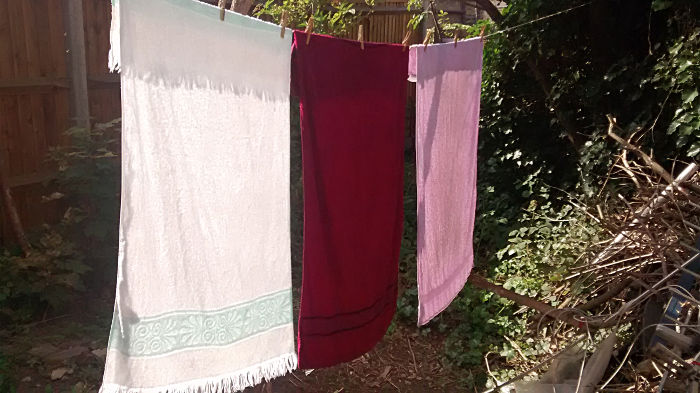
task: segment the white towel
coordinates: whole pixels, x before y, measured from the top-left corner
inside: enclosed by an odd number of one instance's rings
[[[220,21],[218,8],[190,0],[119,0],[112,42],[121,42],[121,50],[113,50],[111,64],[121,68],[123,123],[122,190],[117,297],[101,393],[232,392],[281,375],[296,367],[292,320],[290,256],[289,179],[289,104],[291,32],[280,38],[280,27],[227,11],[225,21]]]

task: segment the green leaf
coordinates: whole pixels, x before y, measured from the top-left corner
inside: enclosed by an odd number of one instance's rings
[[[687,70],[690,67],[694,65],[692,61],[688,60],[686,60],[681,63],[678,69],[679,72],[683,72]]]
[[[690,157],[694,157],[700,155],[700,141],[698,142],[696,142],[693,144],[688,152],[688,156]]]
[[[692,102],[698,95],[698,92],[696,88],[695,90],[683,92],[682,96],[683,102],[684,104],[688,104]]]
[[[678,83],[681,84],[683,84],[689,81],[693,76],[694,75],[690,72],[685,72],[681,74],[681,75],[678,79]]]
[[[680,50],[683,46],[683,44],[682,42],[678,42],[677,44],[672,47],[669,51],[670,54],[674,56],[677,55]]]
[[[652,3],[652,10],[655,11],[659,11],[670,8],[671,7],[673,2],[670,0],[654,0]]]
[[[677,129],[680,125],[680,123],[678,120],[671,122],[668,128],[668,134],[673,134]]]

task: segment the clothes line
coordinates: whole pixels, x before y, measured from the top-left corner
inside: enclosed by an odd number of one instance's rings
[[[564,14],[592,4],[595,1],[591,1],[551,14],[528,21],[514,26],[508,27],[492,33],[483,36],[483,38],[486,38],[514,30],[532,24]]]
[[[585,3],[581,4],[550,14],[513,26],[507,27],[497,31],[484,35],[483,34],[483,29],[480,38],[484,39],[518,29],[529,25],[574,11],[587,6],[598,0],[592,0]],[[281,34],[281,38],[284,38],[284,32],[288,27],[288,10],[283,10],[280,22]],[[304,32],[307,33],[307,37],[313,33],[313,16],[310,17],[307,23],[307,27]],[[221,10],[221,20],[224,20],[225,6],[226,2],[219,0],[218,5]],[[359,44],[363,46],[365,42],[360,29],[357,40]],[[440,28],[437,19],[434,19],[434,24],[437,31],[440,32]],[[403,39],[402,45],[407,47],[407,39]],[[437,36],[439,40],[441,36],[439,32]],[[407,33],[407,34],[411,32],[410,28]]]

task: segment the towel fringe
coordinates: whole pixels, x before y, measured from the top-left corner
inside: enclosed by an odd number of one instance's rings
[[[119,0],[112,0],[112,15],[110,29],[110,48],[108,58],[108,67],[111,72],[119,72],[121,60],[120,57],[120,29],[119,6]]]
[[[158,387],[135,388],[114,384],[103,384],[98,393],[233,393],[261,383],[263,379],[267,381],[286,374],[297,368],[297,357],[295,353],[289,353],[231,374]]]

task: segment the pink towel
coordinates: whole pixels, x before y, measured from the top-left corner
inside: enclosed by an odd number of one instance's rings
[[[476,177],[478,130],[483,45],[481,40],[477,38],[459,42],[456,47],[453,43],[410,47],[409,73],[416,81],[416,160],[418,203],[417,211],[418,225],[418,297],[419,301],[418,324],[423,326],[448,306],[465,284],[473,265],[473,246],[472,241],[476,201]]]

